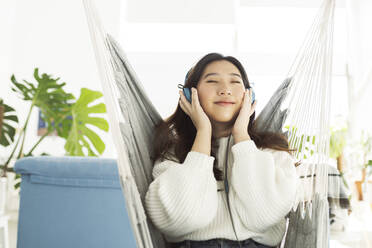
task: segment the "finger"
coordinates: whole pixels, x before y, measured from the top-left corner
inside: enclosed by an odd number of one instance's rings
[[[252,96],[252,88],[250,88],[247,90],[247,94],[250,99]]]
[[[199,102],[197,89],[193,87],[192,88],[192,104],[193,106],[197,106],[200,105]]]
[[[179,104],[182,110],[189,116],[190,116],[190,112],[189,111],[182,100],[180,98],[179,103]]]
[[[189,113],[189,109],[188,105],[190,105],[190,104],[187,100],[182,90],[179,91],[180,96],[179,101],[181,108],[185,111],[183,112]]]
[[[251,101],[249,93],[249,89],[246,89],[245,92],[244,96],[244,100],[242,101],[244,101],[244,105],[249,105],[249,104]]]
[[[180,97],[182,100],[186,98],[182,90],[179,90],[179,93]]]
[[[190,109],[191,106],[190,102],[186,99],[186,97],[183,92],[182,90],[179,91],[180,97],[185,106],[190,106],[190,107],[187,108]]]
[[[248,92],[249,98],[249,103],[253,103],[252,102],[253,88],[249,88]]]

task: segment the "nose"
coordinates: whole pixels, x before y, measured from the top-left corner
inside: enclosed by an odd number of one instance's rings
[[[218,91],[218,95],[224,96],[228,95],[232,95],[231,89],[230,88],[226,86],[222,86]]]

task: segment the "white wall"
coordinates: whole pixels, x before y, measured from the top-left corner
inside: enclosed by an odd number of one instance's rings
[[[264,8],[254,1],[242,1],[242,8],[236,5],[239,1],[218,0],[213,8],[208,8],[214,1],[210,0],[204,3],[205,11],[193,12],[194,7],[198,5],[198,1],[182,1],[179,6],[167,0],[157,1],[156,6],[152,2],[131,0],[125,1],[112,0],[95,2],[105,28],[120,41],[149,96],[163,117],[169,116],[175,109],[178,97],[177,84],[183,82],[186,72],[201,56],[213,51],[237,56],[246,68],[249,78],[255,85],[259,111],[286,75],[305,34],[312,17],[312,9],[315,14],[316,8],[289,8],[269,9],[267,0]],[[68,83],[65,89],[72,92],[78,97],[81,86],[96,90],[101,90],[98,74],[82,3],[75,0],[58,1],[44,0],[3,0],[0,4],[0,28],[5,32],[0,42],[0,96],[16,108],[22,124],[28,109],[24,102],[18,99],[10,89],[10,76],[13,72],[19,80],[23,79],[32,80],[33,68],[39,67],[40,72],[51,74]],[[342,32],[343,22],[341,15],[336,26],[335,75],[334,89],[340,92],[334,95],[345,94],[345,81],[343,77],[345,60],[343,53],[344,48]],[[54,155],[64,155],[64,140],[54,137],[48,137],[35,152],[36,154],[46,151]],[[32,117],[26,145],[29,149],[36,139],[37,115],[36,110]],[[110,133],[100,133],[107,147],[103,157],[116,157]],[[333,106],[336,113],[342,113],[346,102],[335,98]],[[175,15],[182,7],[191,10],[183,15]],[[296,21],[284,19],[296,12]],[[239,43],[235,38],[238,29]],[[288,0],[286,6],[292,3]]]
[[[5,0],[1,5],[1,24],[5,18],[5,33],[2,37],[3,42],[0,47],[2,56],[0,63],[1,71],[0,78],[1,84],[0,97],[4,98],[11,106],[15,107],[21,123],[25,120],[29,105],[17,98],[15,93],[10,90],[10,75],[14,73],[18,80],[24,79],[34,82],[33,75],[34,68],[38,67],[40,73],[46,73],[61,78],[59,82],[66,82],[65,90],[71,92],[78,98],[80,94],[80,88],[84,87],[94,90],[102,91],[98,76],[95,60],[91,44],[82,1],[70,0],[61,1],[39,0],[19,0],[15,1]],[[97,1],[97,6],[99,10],[104,24],[107,30],[114,35],[118,34],[119,28],[120,0],[111,0],[109,1]],[[56,137],[48,137],[40,144],[39,148],[35,150],[35,154],[46,152],[55,155],[64,155],[64,140]],[[31,117],[28,134],[26,138],[26,148],[30,148],[38,138],[36,134],[37,124],[37,111],[34,111]],[[115,153],[109,133],[99,132],[107,146],[103,156],[108,157],[114,157]],[[14,13],[13,17],[10,13]]]
[[[316,9],[321,0],[176,0],[109,0],[105,1],[95,0],[105,28],[120,41],[151,100],[164,118],[175,110],[178,99],[177,84],[183,82],[186,72],[204,54],[214,51],[237,56],[246,68],[250,80],[255,83],[256,96],[259,101],[258,113],[287,73],[307,29],[306,23],[311,22],[312,16],[307,13],[308,7]],[[80,88],[85,87],[95,90],[101,90],[96,64],[81,0],[0,0],[0,97],[16,109],[22,124],[29,107],[10,90],[10,75],[15,74],[17,78],[33,81],[33,68],[38,67],[40,72],[51,74],[68,83],[66,89],[78,96]],[[347,107],[347,94],[345,76],[345,39],[344,35],[345,23],[340,9],[341,16],[336,20],[335,35],[335,57],[332,107],[333,115],[340,114],[345,115]],[[64,140],[54,137],[47,137],[34,153],[48,152],[53,155],[64,155]],[[26,143],[26,150],[30,148],[36,140],[37,111],[32,116]],[[99,132],[107,146],[103,157],[116,157],[115,150],[110,133]],[[0,159],[8,154],[9,149],[0,148]],[[297,18],[285,19],[294,12]],[[15,208],[19,205],[14,200],[11,208]],[[345,0],[338,0],[337,3],[343,5]],[[277,9],[269,9],[274,6],[281,7]],[[249,12],[243,11],[245,7]]]
[[[191,66],[200,58],[208,52],[220,52],[226,55],[234,55],[244,64],[250,81],[255,82],[256,96],[259,101],[257,108],[258,113],[278,86],[286,76],[293,61],[319,8],[304,8],[290,7],[273,8],[269,6],[261,7],[256,1],[253,6],[241,6],[235,12],[237,25],[225,24],[166,23],[162,22],[142,23],[132,23],[122,16],[120,35],[120,42],[127,53],[130,61],[142,82],[151,99],[163,117],[169,116],[175,109],[178,98],[177,84],[183,82],[185,75]],[[333,93],[332,108],[332,115],[347,115],[347,100],[345,74],[346,52],[345,17],[344,8],[337,8],[336,13],[336,23],[335,28]],[[239,40],[235,42],[235,27],[238,31]],[[128,7],[122,12],[129,11]]]

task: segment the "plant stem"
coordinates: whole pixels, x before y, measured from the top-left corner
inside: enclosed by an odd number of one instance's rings
[[[2,137],[2,133],[3,121],[5,109],[6,108],[2,105],[0,105],[0,138]]]
[[[54,131],[52,130],[49,131],[42,136],[35,144],[31,149],[25,156],[30,156],[33,151],[39,144],[43,139],[51,133]]]
[[[34,150],[39,144],[40,142],[41,144],[41,141],[51,133],[57,129],[53,129],[55,130],[50,130],[41,137],[35,144],[31,149],[25,156],[30,156],[31,154]],[[69,111],[67,114],[63,115],[62,116],[59,120],[61,121],[57,123],[55,123],[55,126],[57,126],[69,115]]]
[[[6,171],[9,172],[14,172],[13,168],[6,168]],[[3,170],[5,166],[4,165],[0,165],[0,169]]]
[[[23,135],[23,128],[20,133],[17,141],[8,159],[4,165],[3,172],[4,172],[2,176],[5,177],[6,177],[6,176],[8,169],[8,165],[14,154],[16,150],[16,148],[17,148],[22,135]]]
[[[32,111],[33,105],[34,104],[32,104],[28,113],[28,115],[25,123],[23,127],[20,132],[19,136],[15,145],[9,157],[5,163],[4,165],[3,172],[4,172],[2,176],[5,178],[8,170],[8,166],[11,160],[12,159],[17,148],[22,137],[22,146],[23,146],[25,138],[25,133],[28,122]],[[22,154],[22,147],[19,153],[20,154]],[[19,155],[16,157],[19,158]]]
[[[23,150],[26,134],[26,128],[25,126],[24,133],[24,134],[22,138],[22,142],[20,148],[17,158],[18,159],[22,157],[23,157]]]
[[[23,137],[22,142],[19,153],[17,157],[18,160],[20,158],[23,157],[23,150],[26,134],[26,132],[28,124],[32,111],[32,110],[34,106],[34,104],[32,103],[24,126],[23,129],[24,136]]]

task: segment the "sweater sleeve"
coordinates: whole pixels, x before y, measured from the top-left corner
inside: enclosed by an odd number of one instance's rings
[[[288,152],[282,151],[267,150],[263,151],[258,149],[252,140],[248,140],[233,145],[232,150],[234,161],[231,180],[232,190],[231,195],[234,206],[243,224],[250,230],[257,232],[264,232],[271,226],[278,223],[283,220],[294,204],[295,200],[298,179],[293,158]]]
[[[213,174],[213,163],[215,158],[198,152],[190,151],[186,157],[185,161],[181,164],[167,160],[160,162],[156,161],[153,171],[154,180],[150,185],[145,198],[146,209],[149,216],[156,227],[165,234],[171,236],[181,236],[206,226],[213,220],[217,212],[217,184]]]

